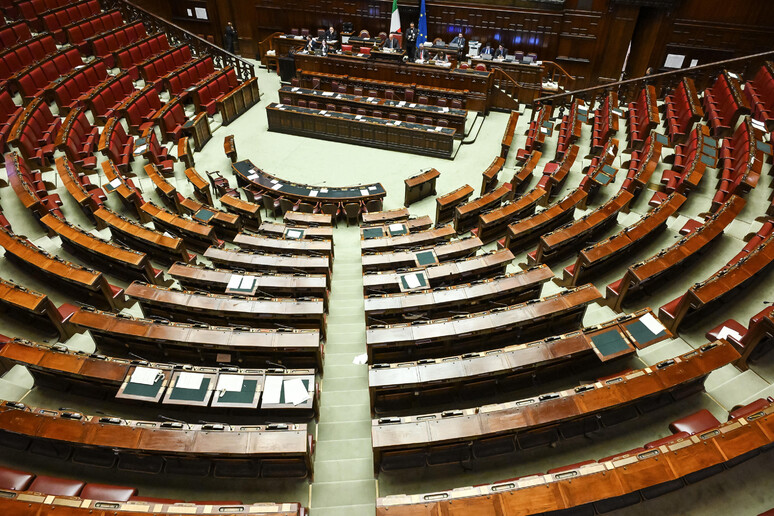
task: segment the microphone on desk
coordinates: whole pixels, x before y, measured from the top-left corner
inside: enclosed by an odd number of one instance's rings
[[[274,323],[278,328],[283,329],[289,330],[293,330],[296,328],[289,326],[283,325],[278,323]]]
[[[189,423],[186,422],[181,420],[176,419],[166,416],[162,414],[159,414],[158,417],[159,419],[163,419],[163,420],[181,424],[187,427],[189,427]]]
[[[282,369],[287,370],[287,367],[281,364],[267,360],[264,362],[268,365],[274,366]]]
[[[150,361],[141,356],[138,355],[132,352],[129,352],[128,354],[129,356],[142,361],[146,362],[150,362]]]
[[[371,321],[378,323],[376,324],[388,325],[388,323],[379,319],[372,317],[371,316]]]

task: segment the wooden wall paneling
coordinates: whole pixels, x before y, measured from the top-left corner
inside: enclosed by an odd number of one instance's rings
[[[640,8],[639,6],[617,4],[611,7],[610,12],[602,17],[602,25],[595,55],[592,77],[601,82],[614,82],[619,80],[629,44],[632,38]]]

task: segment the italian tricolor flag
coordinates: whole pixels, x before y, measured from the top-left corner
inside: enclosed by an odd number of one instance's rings
[[[393,0],[392,9],[390,31],[390,33],[401,33],[401,24],[400,17],[398,9],[398,0]]]

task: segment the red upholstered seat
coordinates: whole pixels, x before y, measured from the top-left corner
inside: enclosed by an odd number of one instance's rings
[[[137,494],[138,490],[135,488],[102,484],[94,483],[88,483],[83,489],[80,495],[81,498],[95,500],[118,501],[128,501],[133,496]]]
[[[724,327],[737,332],[740,336],[738,339],[732,335],[729,335],[722,337],[741,346],[741,340],[744,336],[747,330],[742,324],[735,320],[729,319],[717,326],[707,332],[705,336],[708,340],[713,341],[719,339]]]
[[[0,489],[3,489],[17,491],[23,491],[27,489],[34,477],[34,475],[25,472],[3,467],[0,467]]]
[[[53,477],[42,475],[38,475],[27,490],[51,495],[68,496],[78,496],[86,483],[80,481],[68,479]]]
[[[679,433],[683,432],[692,435],[717,427],[721,423],[707,409],[703,409],[695,413],[673,422],[668,426],[673,433]]]
[[[774,402],[774,398],[759,398],[759,399],[741,407],[732,410],[729,415],[729,420],[743,418],[760,411],[766,408]]]

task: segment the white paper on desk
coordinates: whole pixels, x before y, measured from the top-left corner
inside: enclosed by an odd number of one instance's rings
[[[163,232],[163,235],[169,238],[176,238],[176,237],[168,232],[164,231],[166,232]]]
[[[541,133],[546,134],[548,134],[548,129],[544,127],[541,127],[540,129]]]
[[[279,182],[277,179],[272,179],[269,181],[273,184],[275,184]]]
[[[363,118],[362,115],[356,115],[355,118],[357,120],[359,120]]]
[[[420,284],[419,280],[416,275],[416,274],[411,274],[413,275],[408,275],[405,277],[407,286],[412,289],[420,286]]]
[[[355,364],[361,365],[366,364],[368,359],[368,356],[365,352],[364,354],[358,355],[353,359],[352,363]]]
[[[322,95],[325,96],[333,96],[334,94],[334,92],[329,92],[325,91],[327,92],[322,92]]]
[[[685,55],[677,54],[667,54],[665,61],[664,68],[681,68],[684,62]]]
[[[394,121],[394,125],[401,125],[402,121]]]
[[[377,187],[372,185],[373,186],[369,186],[368,189],[369,190],[373,191],[377,189]]]
[[[360,194],[364,196],[367,195],[368,195],[368,191],[364,189],[361,189],[360,192]]]
[[[258,174],[257,173],[253,173],[249,175],[248,174],[247,179],[252,180],[254,180],[258,178]]]
[[[161,371],[157,369],[144,367],[136,367],[132,374],[130,378],[130,383],[146,385],[153,385]]]
[[[400,107],[404,106],[406,103],[405,101],[401,101],[399,102],[398,102],[397,106]]]
[[[389,230],[392,232],[400,231],[403,230],[403,225],[399,223],[394,223],[389,226]]]
[[[274,107],[281,108],[285,105],[281,104],[278,104]]]
[[[442,131],[442,127],[438,126],[436,126],[434,130],[438,132]]]
[[[663,325],[650,313],[647,313],[641,317],[640,320],[653,334],[658,334],[664,331]]]
[[[369,102],[370,102],[374,100],[374,97],[369,97],[365,100]]]
[[[442,110],[442,112],[447,113],[445,112],[449,112],[449,108],[447,107],[443,107]]]
[[[321,188],[320,191],[320,193],[328,193],[329,190],[326,188]]]
[[[413,104],[409,104],[409,107],[413,108],[417,106],[416,105],[415,103],[411,103]]]
[[[120,187],[122,184],[122,182],[120,178],[116,178],[109,183],[111,187],[115,188],[113,189]]]
[[[318,194],[319,193],[318,190],[312,190],[309,192],[309,196],[316,197]]]
[[[291,93],[292,92],[298,91],[299,88],[297,87],[292,87],[291,89]]]
[[[279,404],[282,390],[283,380],[281,376],[266,376],[263,388],[262,404]]]
[[[280,190],[284,185],[280,184],[276,184],[273,188],[276,190]]]
[[[199,373],[182,372],[179,376],[176,383],[176,387],[178,388],[196,390],[200,389],[204,376],[203,374]]]
[[[288,230],[286,235],[290,238],[295,239],[301,238],[303,234],[300,230]]]
[[[751,118],[751,122],[753,125],[755,127],[759,129],[765,129],[765,124],[757,119]]]
[[[742,335],[734,329],[724,326],[717,335],[718,339],[725,339],[730,336],[734,337],[737,341],[742,339]]]
[[[250,276],[242,276],[239,287],[240,290],[252,290],[257,280],[257,278]]]
[[[295,405],[298,405],[310,399],[309,394],[302,380],[298,378],[284,381],[285,400]]]
[[[244,375],[234,375],[230,374],[228,375],[223,375],[219,376],[216,390],[220,391],[241,392],[243,387]]]
[[[143,152],[147,149],[148,145],[146,144],[144,144],[136,149],[135,152],[135,153],[139,154]]]
[[[187,87],[186,91],[191,92],[195,90],[196,88],[196,86],[192,86],[188,88]]]
[[[327,113],[327,110],[321,110],[320,109],[319,114],[323,115]]]
[[[228,290],[238,289],[240,284],[242,280],[242,276],[238,275],[232,275],[228,282],[227,289]]]

